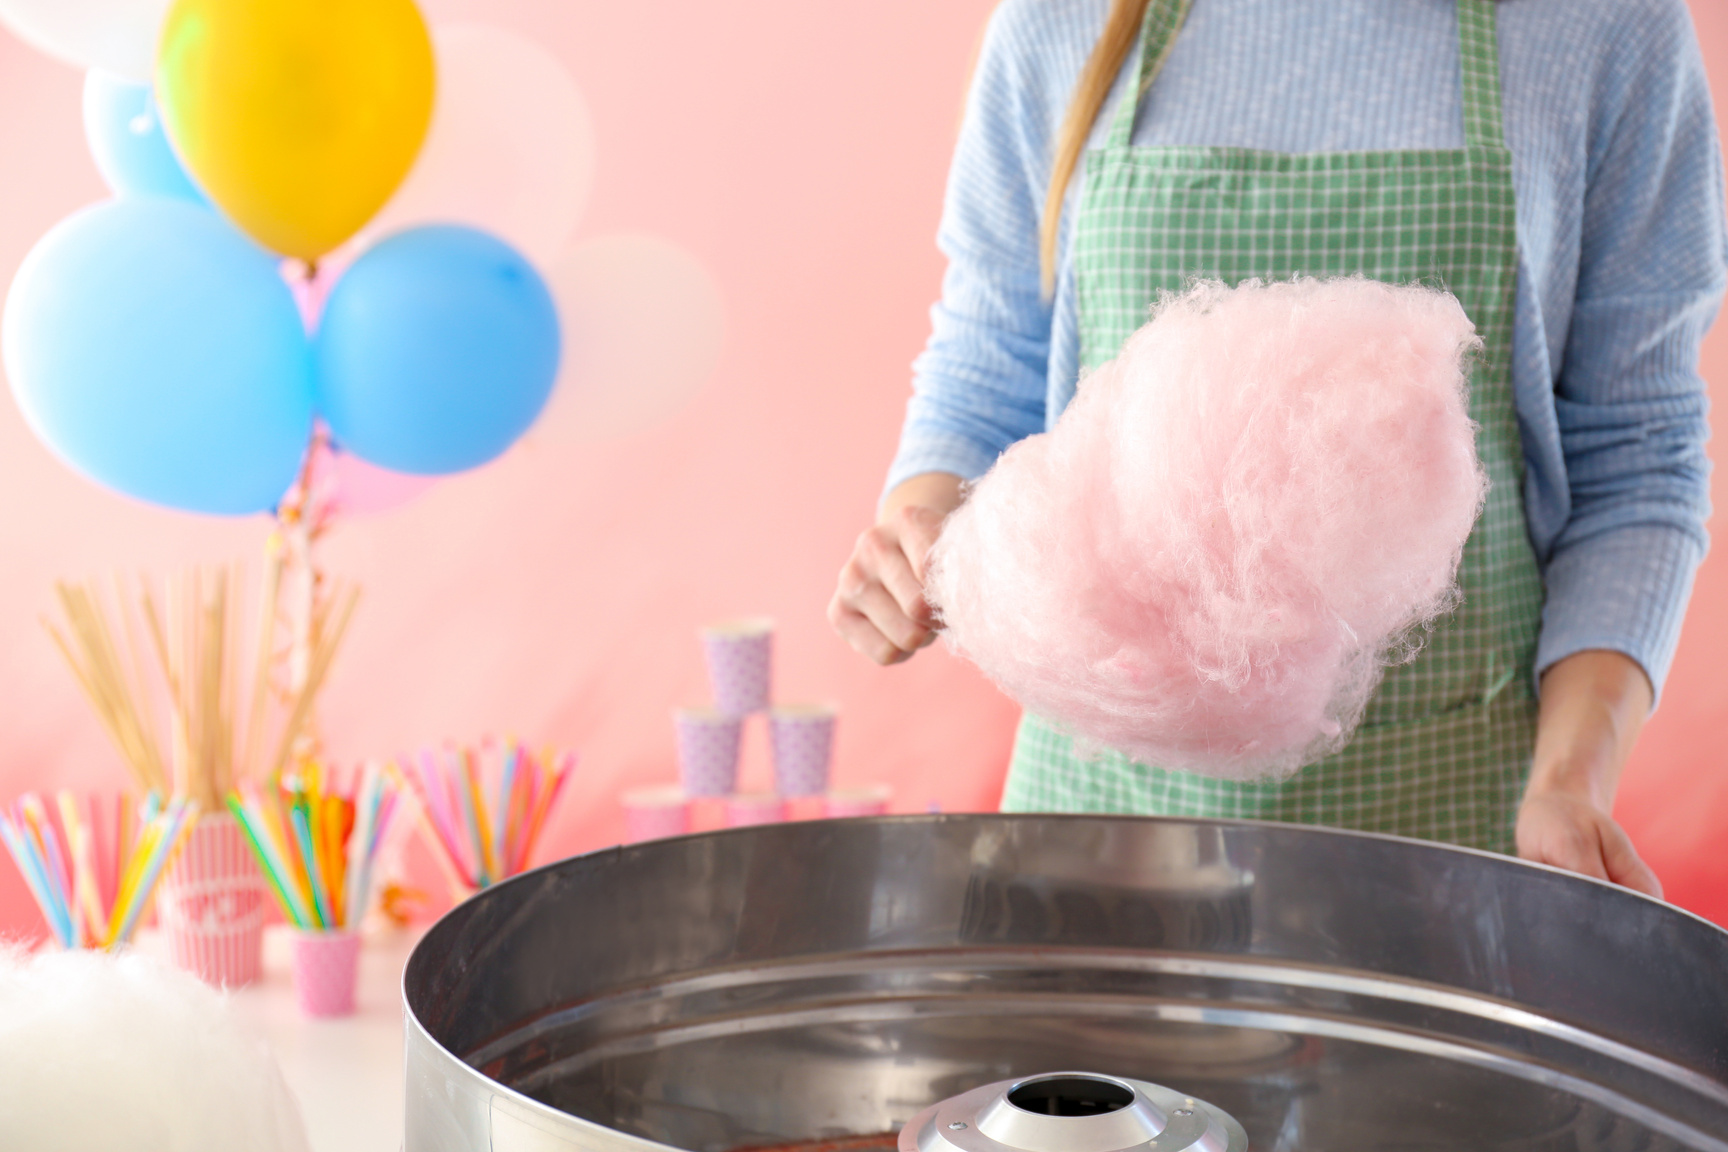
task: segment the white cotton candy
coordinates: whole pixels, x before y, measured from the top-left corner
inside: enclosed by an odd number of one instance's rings
[[[50,1152],[306,1152],[307,1141],[297,1108],[264,1041],[239,1025],[222,996],[191,976],[146,957],[95,952],[44,952],[33,957],[0,948],[0,1149]]]
[[[1110,747],[1140,762],[1235,779],[1285,776],[1347,742],[1387,664],[1411,657],[1431,623],[1456,603],[1455,570],[1488,489],[1467,410],[1466,358],[1481,345],[1459,303],[1448,293],[1352,278],[1224,286],[1213,281],[1163,299],[1116,359],[1088,376],[1054,430],[1012,446],[948,521],[932,554],[926,593],[946,627],[946,638],[1023,706],[1075,736],[1083,751]]]

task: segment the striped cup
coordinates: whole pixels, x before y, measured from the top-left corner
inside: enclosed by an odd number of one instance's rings
[[[158,917],[174,964],[211,984],[221,987],[240,987],[259,979],[267,892],[263,878],[237,821],[226,812],[202,815],[163,874],[156,896]]]

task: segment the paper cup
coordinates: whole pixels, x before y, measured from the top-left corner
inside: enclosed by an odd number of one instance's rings
[[[844,818],[884,815],[892,792],[887,786],[876,786],[870,788],[828,792],[823,799],[824,816],[828,818]]]
[[[783,822],[785,818],[785,804],[780,796],[769,793],[740,794],[729,797],[726,803],[726,826],[735,828]]]
[[[635,790],[624,794],[620,799],[625,810],[628,841],[632,843],[686,834],[690,831],[690,807],[688,798],[682,788],[660,787]]]
[[[704,628],[702,634],[715,709],[728,715],[742,716],[765,709],[770,704],[773,625],[770,620],[757,619],[728,622]]]
[[[156,894],[158,916],[174,964],[217,987],[241,987],[257,980],[261,971],[262,933],[266,909],[267,890],[239,823],[227,812],[201,816],[164,873]]]
[[[734,791],[737,776],[742,718],[711,709],[681,709],[674,712],[680,770],[684,791],[690,796],[722,796]]]
[[[345,929],[319,930],[292,929],[291,934],[291,975],[296,999],[303,1013],[313,1017],[335,1017],[349,1015],[355,1011],[355,996],[361,940],[357,932]]]
[[[827,791],[831,769],[836,709],[826,705],[771,708],[769,715],[770,733],[776,788],[781,796],[791,797],[816,795]]]

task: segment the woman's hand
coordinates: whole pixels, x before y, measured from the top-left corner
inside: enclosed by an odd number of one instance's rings
[[[1544,673],[1534,765],[1516,825],[1517,849],[1522,858],[1561,867],[1658,897],[1663,893],[1659,880],[1638,855],[1628,836],[1610,816],[1621,772],[1651,707],[1653,691],[1638,663],[1618,652],[1591,649],[1558,661]]]
[[[961,503],[961,477],[945,473],[927,473],[907,479],[889,494],[877,524],[861,534],[839,577],[838,586],[828,610],[829,620],[849,645],[883,666],[900,662],[935,640],[933,613],[923,597],[926,560],[948,514]]]
[[[1627,834],[1612,818],[1581,797],[1561,792],[1527,793],[1518,816],[1516,834],[1519,856],[1616,883],[1651,896],[1662,897],[1662,888],[1653,871],[1640,858]]]

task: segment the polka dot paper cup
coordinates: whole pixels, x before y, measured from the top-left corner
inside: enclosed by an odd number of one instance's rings
[[[770,736],[777,792],[786,797],[814,796],[827,791],[831,772],[836,709],[829,705],[804,705],[772,708],[769,713]]]
[[[620,798],[625,811],[628,842],[632,843],[687,834],[691,827],[689,799],[683,789],[676,787],[659,787],[628,791]]]
[[[834,791],[825,794],[823,806],[824,816],[828,818],[841,818],[878,816],[886,814],[891,796],[891,789],[884,784],[870,788]]]
[[[785,802],[780,796],[770,793],[737,794],[728,798],[726,805],[726,821],[728,827],[736,828],[784,822],[786,815]]]
[[[713,709],[687,709],[678,709],[674,715],[680,771],[685,793],[693,797],[723,796],[734,792],[737,778],[742,720],[740,716]]]
[[[311,1017],[326,1018],[350,1015],[355,1012],[355,996],[361,940],[357,932],[345,929],[315,930],[294,929],[290,941],[291,976],[297,1002],[303,1013]]]
[[[715,707],[720,712],[735,716],[743,716],[766,709],[771,701],[771,678],[773,622],[765,619],[750,619],[717,624],[701,630]]]

